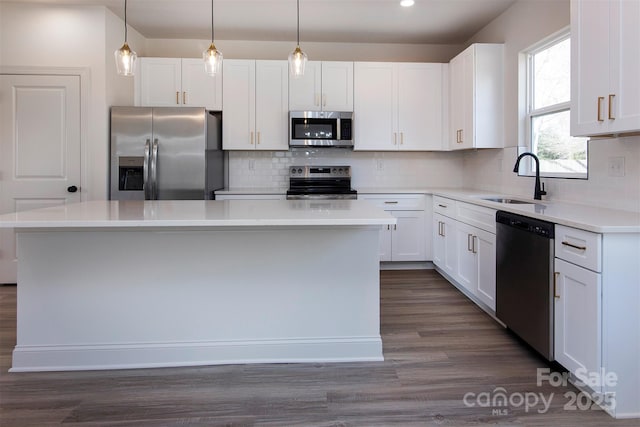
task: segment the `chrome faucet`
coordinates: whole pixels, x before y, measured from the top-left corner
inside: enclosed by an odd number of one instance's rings
[[[534,154],[530,152],[524,152],[518,156],[518,157],[513,170],[514,173],[518,173],[520,162],[523,157],[527,156],[531,156],[535,160],[536,166],[535,184],[534,191],[534,200],[541,200],[541,196],[547,194],[544,188],[544,184],[542,184],[542,189],[540,182],[540,166],[538,157]]]

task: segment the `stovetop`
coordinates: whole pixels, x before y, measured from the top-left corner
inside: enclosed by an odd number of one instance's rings
[[[289,170],[289,177],[290,187],[287,193],[287,199],[302,199],[306,198],[325,199],[339,198],[348,199],[353,199],[357,198],[357,192],[351,188],[351,170],[350,166],[292,166]]]

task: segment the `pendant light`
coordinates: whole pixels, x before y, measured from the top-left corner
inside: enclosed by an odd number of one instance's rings
[[[125,0],[124,14],[125,32],[125,38],[123,46],[119,49],[115,51],[115,59],[116,63],[117,71],[119,75],[128,76],[133,76],[135,71],[135,62],[137,58],[136,52],[131,50],[127,42],[127,0]]]
[[[220,71],[223,59],[222,53],[217,50],[214,44],[214,30],[213,7],[213,0],[211,0],[211,43],[208,49],[203,52],[203,57],[205,65],[205,71],[209,76],[214,76]]]
[[[300,27],[299,20],[299,0],[297,0],[297,45],[294,51],[289,54],[288,58],[290,73],[291,78],[298,78],[304,76],[305,67],[307,60],[307,56],[300,48],[299,44],[300,40],[299,31]]]

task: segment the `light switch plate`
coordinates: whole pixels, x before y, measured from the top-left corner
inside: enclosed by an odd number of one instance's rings
[[[625,177],[625,157],[608,157],[608,164],[607,168],[608,172],[608,176],[615,177]]]

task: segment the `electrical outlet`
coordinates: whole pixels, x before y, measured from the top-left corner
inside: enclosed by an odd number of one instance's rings
[[[384,163],[382,159],[377,159],[376,163],[376,167],[378,171],[380,171],[384,170]]]
[[[625,157],[608,157],[608,176],[615,177],[625,177]]]
[[[255,160],[253,159],[249,159],[248,164],[248,169],[251,171],[255,170]]]

